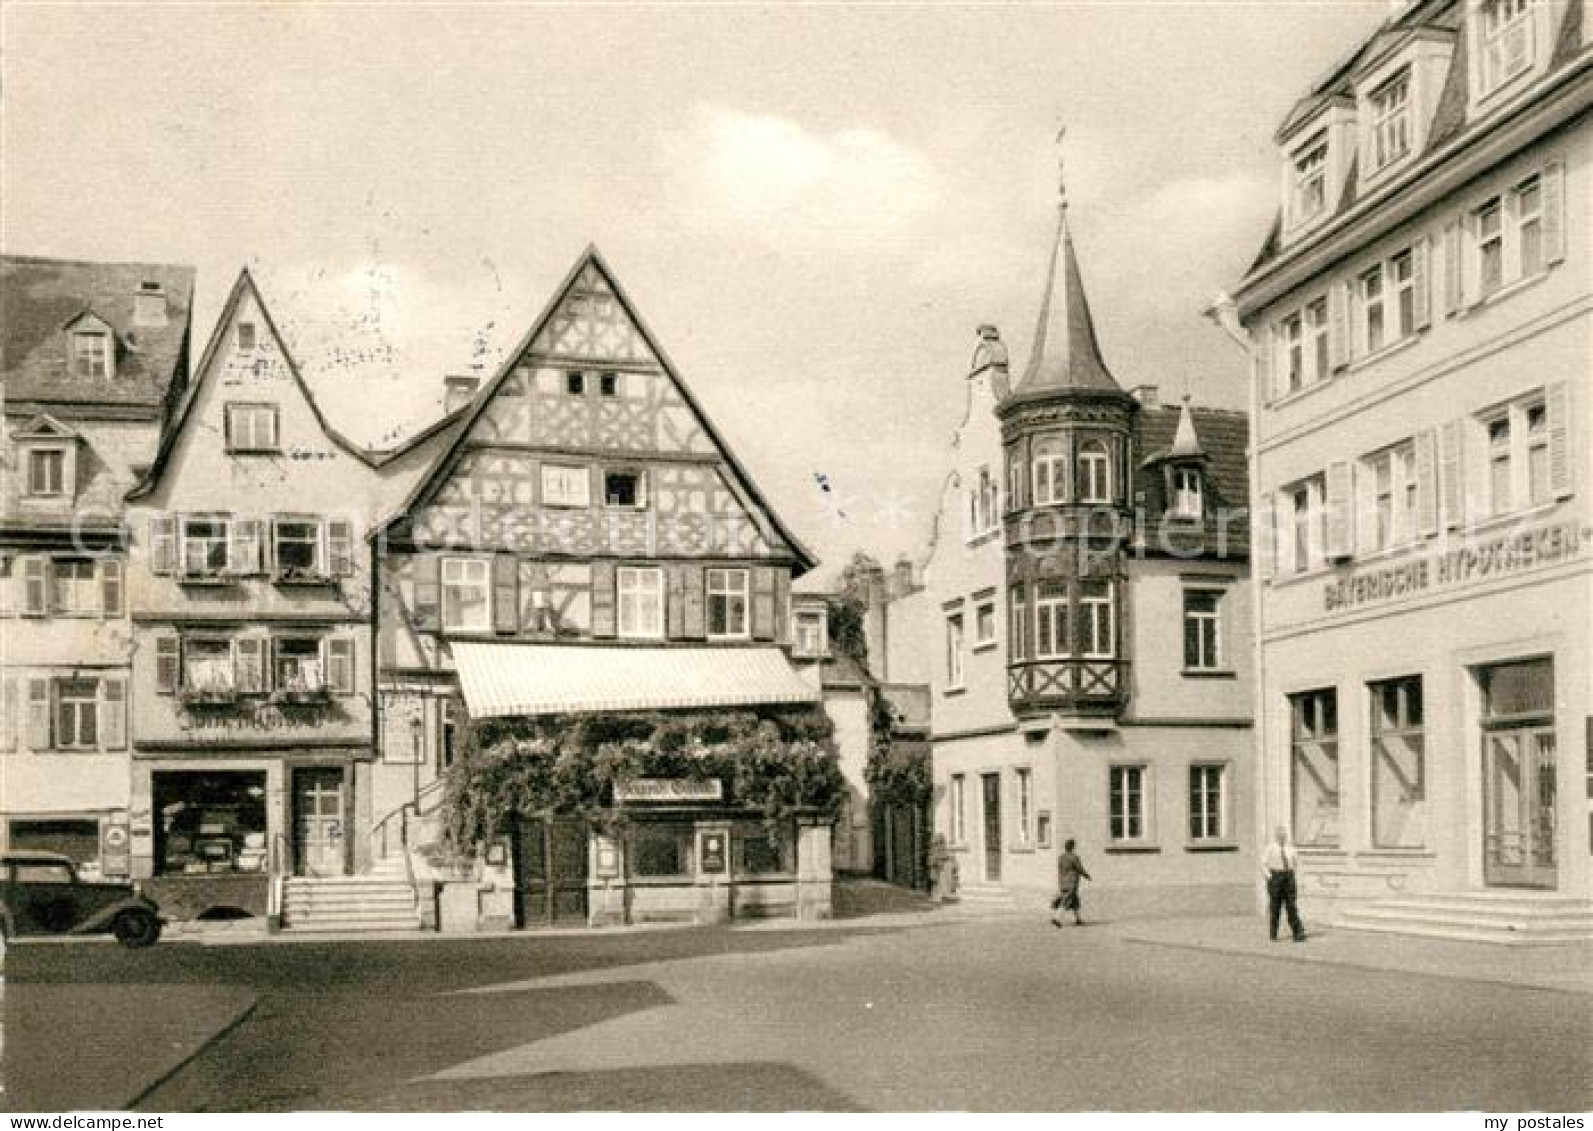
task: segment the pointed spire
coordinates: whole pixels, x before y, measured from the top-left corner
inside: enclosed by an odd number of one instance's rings
[[[1173,459],[1186,458],[1199,458],[1205,455],[1196,430],[1191,404],[1191,397],[1186,394],[1183,400],[1169,457]]]
[[[1059,184],[1058,222],[1039,319],[1028,363],[1013,392],[1016,397],[1039,396],[1055,391],[1087,389],[1122,392],[1102,360],[1068,224],[1068,212],[1064,164],[1060,147],[1066,132],[1064,127],[1057,136]]]

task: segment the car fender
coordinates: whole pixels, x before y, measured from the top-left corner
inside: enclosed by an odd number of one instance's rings
[[[104,907],[87,917],[68,932],[70,934],[85,934],[102,932],[109,929],[110,925],[119,914],[131,909],[147,912],[159,920],[157,909],[146,901],[135,898],[129,898]]]

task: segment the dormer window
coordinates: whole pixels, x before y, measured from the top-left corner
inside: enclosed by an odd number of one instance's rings
[[[90,378],[108,378],[111,374],[111,353],[110,338],[107,333],[94,331],[79,331],[72,334],[72,358],[73,372],[77,377]]]
[[[1172,513],[1176,518],[1196,520],[1200,519],[1204,514],[1202,477],[1199,469],[1192,467],[1177,467],[1171,471],[1172,487]]]
[[[62,448],[49,448],[35,447],[27,452],[27,495],[37,498],[60,498],[66,494],[66,477],[67,451]]]
[[[1478,10],[1480,30],[1481,93],[1486,94],[1496,89],[1531,66],[1534,54],[1531,0],[1484,0]]]
[[[1372,168],[1381,169],[1406,156],[1411,149],[1411,95],[1410,72],[1408,68],[1402,70],[1374,91],[1370,97],[1372,120]]]
[[[1318,216],[1326,207],[1326,181],[1328,144],[1324,134],[1314,138],[1294,157],[1294,218],[1297,224]]]

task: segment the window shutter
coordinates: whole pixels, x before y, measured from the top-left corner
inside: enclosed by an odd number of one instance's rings
[[[16,750],[17,743],[18,708],[17,681],[13,676],[4,676],[0,681],[0,752],[11,752]]]
[[[123,593],[124,568],[121,559],[107,558],[100,562],[100,575],[102,595],[102,616],[107,617],[120,617],[124,614]]]
[[[99,732],[102,748],[111,751],[125,750],[127,743],[127,724],[126,679],[121,676],[109,676],[99,682]]]
[[[1423,330],[1429,327],[1431,320],[1431,301],[1429,277],[1429,240],[1424,237],[1417,240],[1411,249],[1412,289],[1414,320],[1414,329]]]
[[[354,572],[352,524],[345,520],[332,520],[327,523],[327,537],[329,572],[331,576],[339,578],[353,576]]]
[[[1334,371],[1342,369],[1348,364],[1350,353],[1348,315],[1349,284],[1330,286],[1328,291],[1329,343],[1329,366]]]
[[[151,518],[151,572],[157,575],[170,575],[174,570],[176,554],[176,519],[168,514]]]
[[[29,750],[44,751],[51,749],[51,707],[50,684],[47,679],[33,678],[28,680],[27,724],[27,742]]]
[[[1446,223],[1443,233],[1444,295],[1444,308],[1446,315],[1455,315],[1462,307],[1462,223],[1458,218]]]
[[[229,524],[228,572],[239,575],[252,575],[262,573],[262,523],[258,520],[234,520]]]
[[[181,656],[180,638],[175,635],[162,635],[155,638],[156,692],[164,694],[174,694],[180,686]]]
[[[788,569],[781,567],[774,571],[775,589],[774,602],[775,624],[775,642],[783,646],[790,646],[790,574]]]
[[[592,637],[610,638],[616,635],[616,567],[612,561],[594,561],[591,569]]]
[[[1542,233],[1544,261],[1548,266],[1563,261],[1566,255],[1566,245],[1564,215],[1564,164],[1557,161],[1547,166],[1540,175],[1540,183],[1542,187]]]
[[[1447,529],[1455,529],[1464,525],[1466,511],[1462,470],[1462,424],[1459,420],[1447,422],[1442,428],[1439,458],[1440,494],[1442,522]]]
[[[414,574],[412,622],[417,629],[436,632],[440,630],[441,612],[440,557],[432,554],[421,554],[413,557],[413,570]]]
[[[1274,380],[1274,340],[1271,325],[1261,325],[1257,330],[1252,346],[1253,379],[1257,397],[1264,403],[1269,403],[1282,394],[1282,390],[1275,387]]]
[[[1549,484],[1551,492],[1557,499],[1569,496],[1572,490],[1572,465],[1569,447],[1569,389],[1565,380],[1549,384],[1545,391],[1545,409],[1549,448]]]
[[[16,610],[16,596],[15,592],[16,578],[15,566],[17,558],[9,552],[0,551],[0,617],[10,617]]]
[[[1478,292],[1478,226],[1476,212],[1469,209],[1462,214],[1460,252],[1457,258],[1459,279],[1457,310],[1464,309],[1470,297]]]
[[[1420,533],[1424,537],[1431,537],[1439,532],[1437,466],[1437,430],[1429,428],[1421,431],[1414,438],[1415,472],[1417,483],[1417,504]]]
[[[1262,581],[1269,582],[1276,576],[1277,568],[1278,538],[1275,501],[1272,492],[1263,492],[1258,499],[1258,512],[1253,518],[1251,525],[1253,552],[1257,560],[1255,570]]]
[[[29,616],[46,616],[49,610],[49,591],[48,558],[31,554],[23,559],[24,593],[23,614]]]
[[[683,595],[682,606],[682,635],[689,639],[703,639],[706,634],[705,590],[706,580],[705,567],[699,564],[688,563],[681,566]]]
[[[666,615],[666,636],[672,639],[685,638],[685,570],[683,565],[676,563],[666,566],[666,578],[667,592],[665,609]]]
[[[1351,557],[1353,553],[1353,478],[1351,464],[1347,461],[1334,461],[1328,465],[1326,473],[1326,543],[1325,552],[1328,560],[1339,561]]]
[[[235,667],[235,688],[240,694],[263,693],[268,690],[266,675],[265,639],[257,637],[242,637],[236,640],[234,653]]]
[[[492,566],[493,608],[493,621],[494,631],[501,634],[515,634],[519,629],[518,584],[519,565],[516,556],[506,553],[494,554]]]
[[[350,695],[355,692],[355,679],[353,641],[350,637],[331,637],[324,641],[326,671],[328,685],[335,694]]]
[[[754,639],[767,641],[775,639],[775,569],[767,566],[754,566],[751,572],[751,630]]]

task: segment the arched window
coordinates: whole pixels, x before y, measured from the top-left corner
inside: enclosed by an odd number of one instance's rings
[[[1033,505],[1041,506],[1064,502],[1066,470],[1066,460],[1064,444],[1060,437],[1043,437],[1035,440],[1032,445],[1033,487]]]
[[[1091,439],[1084,442],[1080,447],[1078,461],[1079,501],[1083,503],[1110,503],[1112,490],[1110,460],[1107,447],[1103,441]]]

